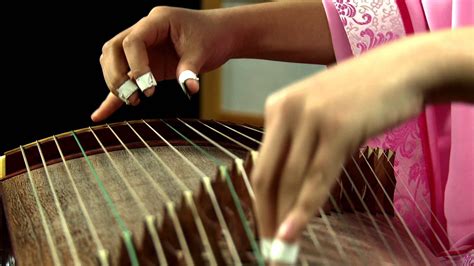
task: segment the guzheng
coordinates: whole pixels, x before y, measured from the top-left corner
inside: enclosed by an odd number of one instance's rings
[[[102,125],[73,131],[31,143],[10,151],[1,157],[0,194],[3,205],[0,223],[0,260],[3,264],[16,262],[20,265],[263,265],[252,205],[254,194],[248,177],[258,155],[257,151],[264,133],[257,127],[211,121],[178,120],[144,120]],[[393,155],[392,151],[366,148],[353,155],[342,168],[342,173],[326,205],[307,227],[301,240],[301,249],[297,263],[303,265],[435,265],[437,259],[411,234],[403,220],[394,212],[393,197],[395,182],[393,167]]]

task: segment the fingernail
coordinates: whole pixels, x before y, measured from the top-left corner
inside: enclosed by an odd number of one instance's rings
[[[147,89],[143,92],[146,97],[149,97],[153,95],[155,90],[155,87],[151,87]]]
[[[132,102],[131,100],[131,105],[134,106],[135,106],[139,105],[140,101],[140,98],[138,98],[134,99]]]
[[[96,120],[97,112],[98,114],[98,109],[94,111],[91,116],[91,120],[95,121]]]
[[[292,225],[291,220],[287,219],[279,226],[277,233],[277,238],[280,239],[288,239],[291,234]]]

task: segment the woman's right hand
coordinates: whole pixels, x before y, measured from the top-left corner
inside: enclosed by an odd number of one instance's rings
[[[91,119],[96,122],[106,119],[122,106],[124,102],[118,97],[117,89],[129,80],[133,82],[142,75],[151,72],[157,81],[176,78],[185,70],[190,70],[195,73],[209,71],[218,67],[227,61],[230,57],[233,42],[231,38],[236,35],[230,33],[229,28],[219,21],[219,12],[214,10],[200,11],[179,8],[163,7],[155,7],[149,14],[134,25],[120,33],[104,44],[100,61],[104,78],[110,92],[98,109],[92,114]],[[196,80],[190,79],[186,81],[187,93],[194,94],[199,90],[199,84]],[[132,106],[140,103],[139,89],[127,99]],[[144,90],[145,95],[149,97],[155,92],[155,85]]]

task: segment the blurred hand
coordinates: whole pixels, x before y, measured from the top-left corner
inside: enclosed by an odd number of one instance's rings
[[[256,196],[256,211],[260,237],[266,239],[278,239],[288,243],[294,243],[309,221],[324,204],[345,160],[369,138],[414,116],[422,110],[424,102],[423,92],[415,84],[413,77],[419,77],[418,73],[427,71],[416,58],[409,55],[404,44],[375,50],[358,58],[351,60],[294,84],[270,96],[266,102],[265,113],[265,125],[266,131],[257,164],[252,173],[252,179]]]
[[[105,81],[110,91],[109,95],[96,111],[92,114],[91,119],[96,122],[107,118],[123,105],[123,101],[117,97],[117,89],[129,79],[133,81],[139,77],[151,71],[157,81],[169,79],[177,79],[180,73],[185,70],[190,70],[197,73],[214,69],[228,61],[231,42],[229,32],[219,20],[218,12],[212,10],[206,11],[197,11],[179,8],[161,7],[156,7],[149,14],[134,25],[120,33],[104,44],[100,61]],[[199,89],[199,83],[195,80],[190,79],[185,83],[189,93],[194,95]],[[128,98],[131,105],[138,105],[140,101],[140,89]],[[143,92],[148,97],[154,94],[155,88],[151,87]]]

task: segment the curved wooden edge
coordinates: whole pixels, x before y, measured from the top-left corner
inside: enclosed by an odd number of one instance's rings
[[[5,165],[6,163],[6,159],[5,155],[4,155],[0,157],[0,180],[2,180],[6,175],[6,169]]]
[[[41,144],[47,142],[53,141],[53,138],[61,139],[62,138],[71,136],[71,132],[74,131],[76,134],[89,131],[91,127],[94,130],[102,129],[107,127],[108,125],[112,127],[120,125],[126,125],[127,122],[131,124],[142,123],[142,121],[151,122],[158,121],[161,119],[142,119],[140,120],[133,120],[116,122],[103,124],[77,129],[72,130],[58,134],[53,135],[39,140],[28,143],[29,144],[22,145],[24,149],[26,149],[36,145],[37,142]],[[10,154],[15,153],[20,151],[19,147],[6,151],[4,156],[8,156]]]

